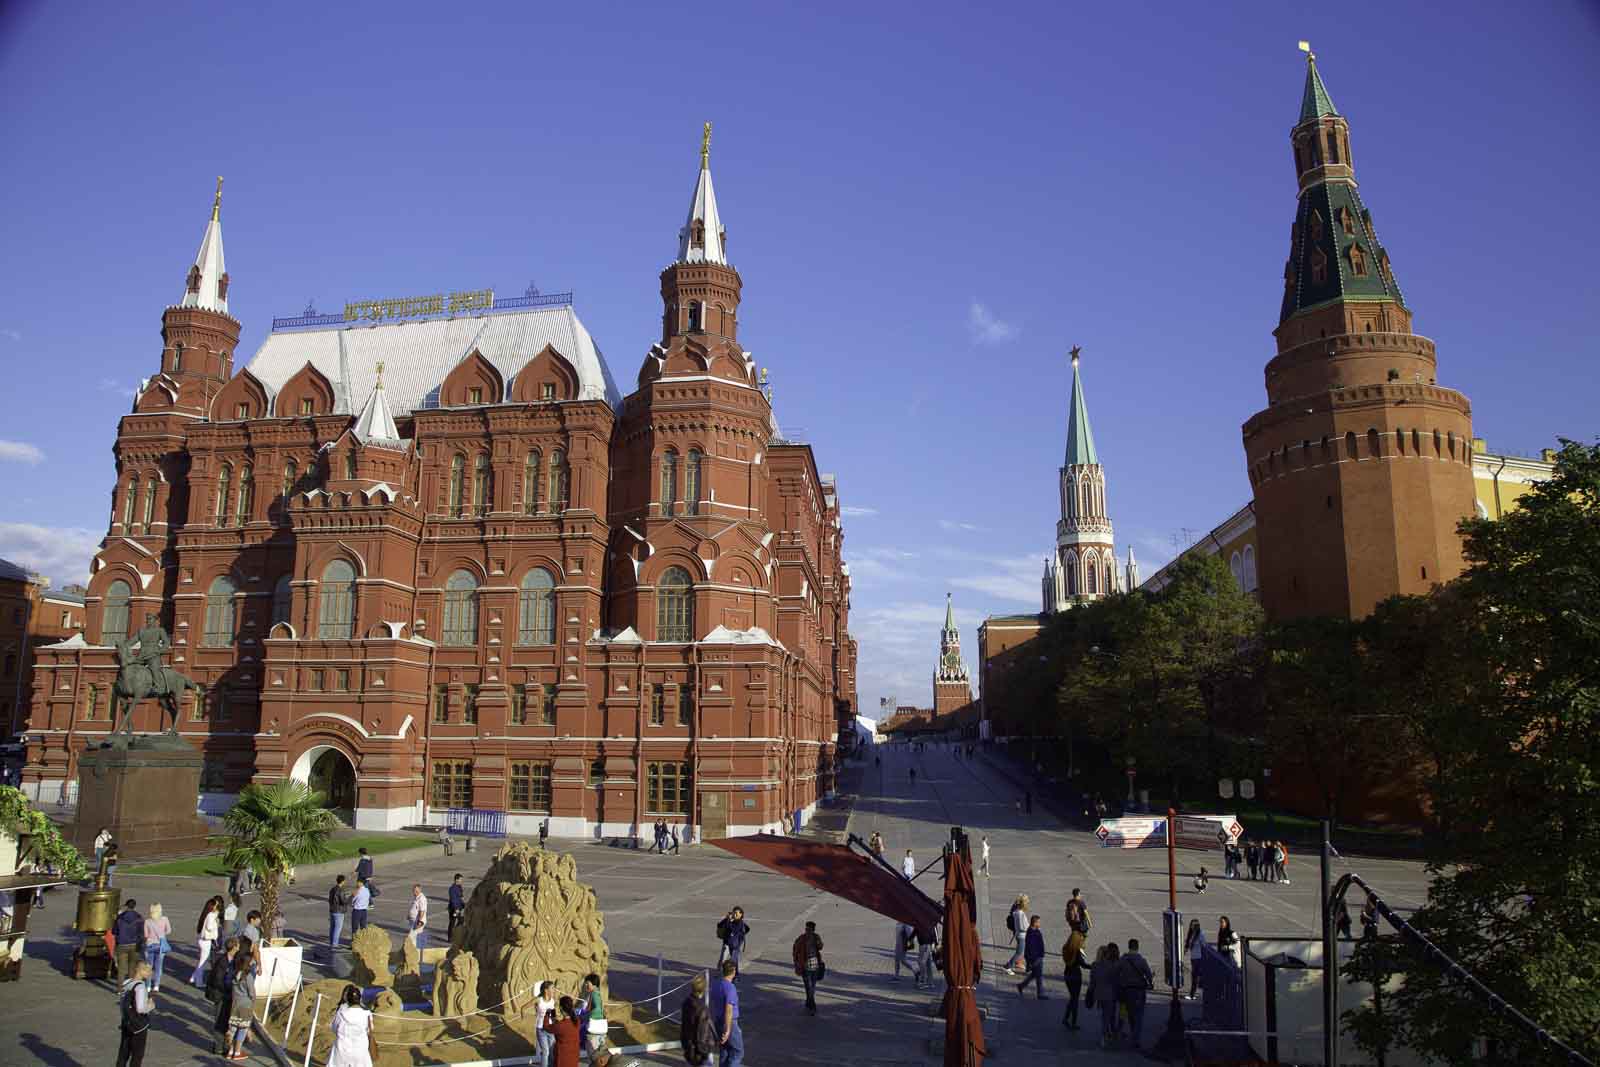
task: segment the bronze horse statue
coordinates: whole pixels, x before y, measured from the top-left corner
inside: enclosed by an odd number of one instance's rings
[[[180,714],[178,698],[184,691],[201,688],[184,675],[169,667],[158,665],[152,668],[141,663],[130,663],[121,669],[112,688],[111,699],[112,717],[114,721],[121,715],[120,732],[127,737],[132,737],[131,717],[133,711],[139,703],[153,696],[157,699],[166,715],[171,715],[171,724],[165,733],[176,737]]]

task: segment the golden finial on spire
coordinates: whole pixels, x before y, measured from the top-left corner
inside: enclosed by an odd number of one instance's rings
[[[709,163],[709,151],[712,129],[712,123],[708,121],[704,123],[702,144],[701,151],[701,165],[703,170],[708,169]]]
[[[1071,361],[1074,366],[1078,364],[1081,352],[1081,347],[1075,345],[1070,348],[1069,356]]]
[[[224,180],[222,176],[218,176],[212,216],[212,220],[216,221],[220,219],[220,206],[222,191],[222,186]]]
[[[1307,54],[1308,62],[1314,61],[1315,57],[1314,53],[1311,48],[1310,42],[1306,40],[1300,40],[1298,43],[1299,50]]]
[[[380,389],[382,388],[382,377],[385,365],[383,361],[378,361],[376,364],[376,368],[377,378],[375,388]]]

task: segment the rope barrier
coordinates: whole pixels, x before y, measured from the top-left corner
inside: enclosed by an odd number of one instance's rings
[[[513,994],[497,1004],[459,1015],[446,1017],[426,1016],[429,1021],[438,1022],[454,1021],[471,1017],[494,1010],[522,997],[537,992],[537,985],[525,991]],[[374,1018],[407,1021],[404,1015],[381,1014],[373,1012]]]

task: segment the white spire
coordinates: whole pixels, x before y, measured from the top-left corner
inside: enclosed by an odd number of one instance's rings
[[[186,280],[185,290],[180,306],[193,307],[227,313],[227,281],[220,222],[220,199],[223,179],[219,175],[212,213],[194,263]]]
[[[1140,575],[1138,565],[1135,558],[1133,547],[1130,545],[1128,549],[1126,568],[1126,575],[1127,591],[1131,592],[1140,586]]]
[[[709,165],[709,147],[712,123],[707,122],[704,127],[700,169],[686,224],[680,231],[678,262],[708,262],[726,265],[725,250],[725,232],[720,221]]]
[[[383,363],[377,365],[378,376],[375,386],[357,420],[352,433],[363,444],[399,444],[402,440],[385,398],[382,382]]]

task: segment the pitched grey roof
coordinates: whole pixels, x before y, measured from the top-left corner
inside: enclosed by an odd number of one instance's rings
[[[516,374],[549,344],[575,367],[579,377],[579,399],[600,399],[619,407],[621,398],[598,347],[570,306],[467,313],[450,318],[373,324],[360,322],[310,329],[286,330],[269,334],[247,367],[273,394],[309,361],[334,385],[339,410],[354,414],[352,404],[370,396],[377,382],[377,362],[384,362],[384,390],[390,409],[397,415],[436,405],[438,388],[448,373],[475,349],[501,373],[509,390]]]
[[[21,581],[25,582],[30,580],[30,575],[25,569],[5,559],[0,559],[0,580]]]

